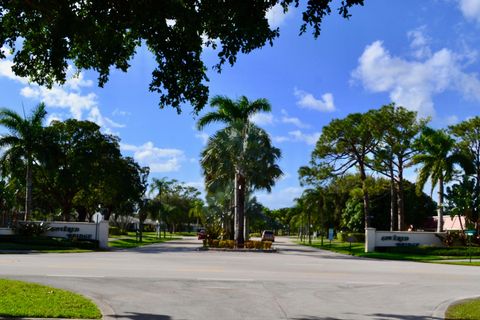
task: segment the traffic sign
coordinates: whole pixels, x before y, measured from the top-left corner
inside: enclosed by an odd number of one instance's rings
[[[465,234],[468,236],[474,236],[476,234],[476,230],[465,230]]]
[[[99,222],[103,221],[103,215],[100,213],[99,212],[95,213],[92,217],[92,220],[93,222],[98,224]]]

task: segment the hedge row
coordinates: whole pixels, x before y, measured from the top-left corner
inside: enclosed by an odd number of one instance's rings
[[[225,248],[234,249],[235,247],[235,241],[233,240],[219,240],[207,239],[209,240],[204,240],[204,247],[219,248]],[[272,242],[268,241],[253,241],[249,240],[244,242],[244,248],[248,249],[265,250],[271,250],[272,248]]]
[[[80,240],[60,238],[46,237],[44,236],[30,237],[19,235],[0,235],[0,242],[9,243],[13,243],[25,245],[31,245],[36,247],[57,248],[65,249],[69,248],[86,249],[99,249],[99,242],[96,240]]]

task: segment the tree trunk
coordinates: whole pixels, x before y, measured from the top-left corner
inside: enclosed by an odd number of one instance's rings
[[[72,209],[72,206],[69,204],[64,204],[62,207],[62,213],[64,221],[70,221],[70,213]]]
[[[85,222],[85,221],[87,217],[87,211],[85,207],[83,206],[79,206],[75,208],[78,214],[78,222]]]
[[[397,197],[398,223],[398,230],[401,231],[405,231],[405,219],[404,198],[404,194],[403,173],[403,163],[401,162],[399,163],[398,174],[398,183],[397,181],[398,187]]]
[[[364,210],[365,228],[369,228],[371,224],[370,221],[371,219],[369,215],[370,211],[369,204],[369,195],[367,186],[365,168],[363,163],[360,163],[360,176],[362,183],[363,198],[364,206]]]
[[[235,198],[236,202],[235,205],[236,215],[235,213],[236,221],[236,243],[238,248],[243,248],[244,242],[244,218],[245,196],[245,177],[241,174],[238,171],[235,176],[235,191],[236,195]]]
[[[398,230],[401,231],[405,231],[405,222],[404,201],[404,191],[403,180],[401,177],[398,183],[397,201],[398,219]]]
[[[25,206],[24,221],[29,221],[27,220],[31,217],[32,203],[32,171],[30,158],[28,155],[27,159],[26,168],[26,191]]]
[[[438,215],[437,228],[437,232],[442,232],[443,230],[443,200],[444,188],[444,184],[443,177],[440,177],[438,183],[439,181],[438,200]]]
[[[309,209],[308,214],[308,224],[307,228],[308,232],[308,242],[311,246],[311,212]]]
[[[244,241],[248,241],[249,239],[249,223],[248,219],[249,220],[247,215],[245,212],[244,219]]]
[[[395,223],[397,211],[397,194],[396,190],[394,173],[392,164],[391,161],[389,166],[390,178],[390,194],[391,198],[390,205],[390,231],[395,231],[396,227],[396,223]]]

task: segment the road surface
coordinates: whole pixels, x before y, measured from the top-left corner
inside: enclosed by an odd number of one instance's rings
[[[157,319],[161,320],[200,319],[288,319],[323,320],[346,319],[442,319],[443,312],[450,302],[462,298],[480,296],[480,269],[475,267],[364,259],[351,257],[292,244],[287,238],[278,237],[275,244],[280,253],[261,253],[197,251],[202,242],[192,238],[121,251],[68,254],[0,254],[0,277],[36,282],[76,291],[91,298],[101,307],[106,319]]]

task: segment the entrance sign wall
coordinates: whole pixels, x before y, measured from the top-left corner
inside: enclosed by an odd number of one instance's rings
[[[411,246],[416,246],[425,245],[442,247],[443,244],[439,236],[443,237],[447,234],[444,232],[428,232],[406,231],[378,231],[374,228],[366,228],[366,235],[365,252],[374,252],[376,247],[388,247]]]

